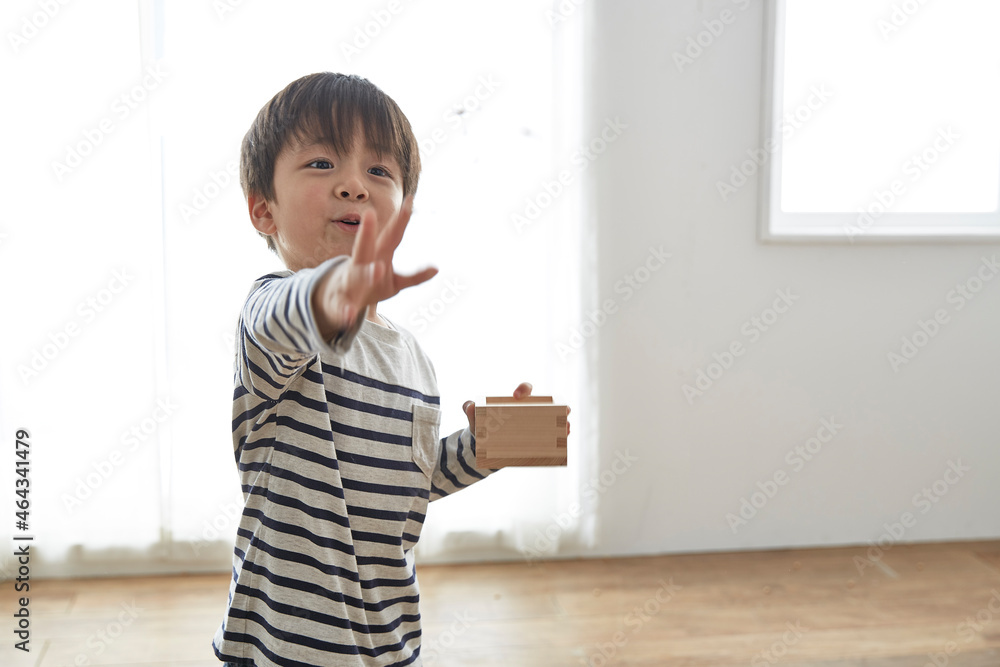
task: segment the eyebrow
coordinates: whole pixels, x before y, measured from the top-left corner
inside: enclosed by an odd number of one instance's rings
[[[296,141],[292,142],[292,147],[294,151],[305,152],[317,149],[330,150],[336,152],[336,150],[334,146],[328,142],[320,140],[315,140],[306,142]]]

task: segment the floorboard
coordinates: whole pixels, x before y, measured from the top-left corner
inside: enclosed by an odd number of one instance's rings
[[[1000,667],[1000,541],[893,545],[876,565],[866,560],[866,547],[675,555],[653,557],[420,567],[425,660],[428,667],[612,667],[721,667],[781,665],[791,667]],[[40,667],[107,665],[142,667],[216,667],[210,644],[227,598],[228,574],[106,579],[32,581],[32,652],[27,655],[12,649],[13,618],[4,612],[2,665]]]

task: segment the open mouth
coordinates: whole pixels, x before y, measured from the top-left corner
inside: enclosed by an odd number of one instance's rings
[[[346,231],[356,232],[359,229],[361,220],[360,215],[356,214],[349,214],[342,217],[344,218],[332,220],[332,222]]]

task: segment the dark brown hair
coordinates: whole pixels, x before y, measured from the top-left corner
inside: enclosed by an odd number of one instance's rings
[[[274,179],[275,164],[283,148],[291,141],[325,143],[340,153],[349,149],[359,121],[366,143],[377,155],[392,155],[400,166],[404,196],[415,193],[420,173],[419,149],[408,120],[395,102],[379,88],[360,76],[323,72],[305,76],[292,82],[262,107],[241,144],[240,181],[245,197],[253,194],[275,202]],[[274,251],[273,240],[264,234],[269,246]]]

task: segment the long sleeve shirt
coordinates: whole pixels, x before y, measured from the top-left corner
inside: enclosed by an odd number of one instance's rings
[[[228,607],[212,644],[219,659],[265,666],[418,666],[421,631],[418,587],[412,551],[419,538],[428,503],[480,480],[493,471],[475,469],[475,440],[468,428],[439,439],[440,399],[433,366],[412,335],[398,327],[386,328],[362,318],[331,341],[322,340],[310,300],[319,279],[345,257],[337,257],[313,269],[266,274],[253,284],[238,326],[233,405],[233,443],[245,504],[237,532]]]

